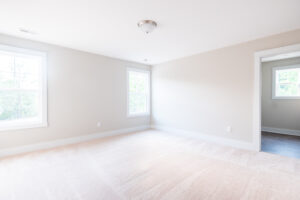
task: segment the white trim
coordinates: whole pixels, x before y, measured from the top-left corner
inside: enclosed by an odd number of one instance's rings
[[[18,54],[22,56],[22,55],[27,54],[27,55],[43,57],[43,56],[47,55],[47,53],[43,51],[35,50],[24,48],[16,47],[16,46],[0,44],[0,51],[5,51],[4,53],[8,52],[12,52],[14,54]]]
[[[39,120],[35,120],[33,121],[29,119],[30,120],[13,120],[9,122],[2,122],[3,125],[0,126],[0,131],[13,130],[32,128],[48,127],[47,114],[47,53],[42,51],[37,51],[29,49],[21,48],[13,46],[6,45],[0,44],[0,52],[2,52],[7,54],[23,56],[26,55],[26,57],[40,57],[42,62],[41,67],[41,81],[42,85],[41,92],[41,116],[39,116]]]
[[[0,150],[0,158],[6,156],[19,154],[31,152],[41,150],[49,149],[62,146],[89,141],[96,139],[120,135],[129,133],[134,132],[146,130],[150,128],[150,126],[146,125],[144,126],[140,126],[129,128],[115,130],[97,133],[81,136],[70,138],[62,139],[46,142],[29,145],[12,148],[11,148]]]
[[[13,130],[27,129],[36,128],[40,128],[47,127],[47,122],[46,124],[42,123],[41,123],[39,118],[32,118],[30,119],[19,120],[15,120],[4,122],[2,122],[0,128],[0,134],[6,134],[10,133],[6,131]]]
[[[180,136],[183,137],[193,138],[202,140],[227,146],[229,146],[242,149],[251,150],[255,151],[256,149],[255,145],[251,142],[237,141],[239,140],[224,138],[215,136],[211,136],[211,135],[199,132],[191,131],[189,131],[163,126],[152,125],[151,128],[164,131],[169,132],[172,134],[175,134]]]
[[[278,55],[269,57],[265,57],[260,60],[263,62],[267,62],[280,60],[285,59],[299,57],[300,55],[300,51],[296,52],[294,52],[283,54]]]
[[[295,52],[300,51],[300,44],[295,44],[297,45],[292,45],[278,48],[261,51],[255,52],[254,55],[254,80],[253,111],[253,144],[255,147],[256,151],[260,151],[261,149],[261,84],[262,79],[261,77],[262,73],[261,72],[261,60],[267,57],[276,56],[282,54]]]
[[[42,88],[42,122],[41,127],[47,127],[48,125],[48,87],[47,82],[48,84],[47,73],[48,75],[47,68],[48,68],[47,65],[48,60],[47,59],[47,53],[44,52],[43,54],[42,73],[42,79],[43,83]]]
[[[141,117],[148,117],[150,116],[150,112],[151,106],[150,108],[151,94],[150,88],[151,82],[151,75],[150,70],[137,68],[127,67],[126,72],[127,76],[126,81],[127,91],[126,89],[127,95],[127,103],[126,101],[127,107],[127,116],[128,118]],[[148,99],[147,112],[143,113],[133,114],[129,114],[129,72],[132,71],[146,73],[148,76]]]
[[[127,118],[131,118],[144,117],[149,117],[150,116],[150,112],[148,112],[146,113],[132,114],[128,115],[130,114],[127,114]]]
[[[300,136],[300,130],[298,130],[284,129],[278,128],[266,127],[262,127],[262,131],[267,132],[282,134],[287,135]]]
[[[300,69],[300,65],[298,64],[296,65],[291,65],[285,66],[273,67],[272,70],[272,99],[300,99],[300,96],[276,96],[276,85],[277,87],[276,78],[276,72],[277,70],[292,69]]]

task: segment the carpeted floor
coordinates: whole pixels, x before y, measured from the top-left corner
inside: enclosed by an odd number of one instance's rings
[[[0,160],[0,200],[104,200],[127,199],[142,199],[187,200],[191,199],[200,200],[205,199],[224,200],[249,199],[258,200],[262,199],[295,200],[300,200],[300,160],[261,152],[260,153],[237,149],[176,136],[165,132],[151,130],[143,132],[114,137],[81,144],[7,158]]]

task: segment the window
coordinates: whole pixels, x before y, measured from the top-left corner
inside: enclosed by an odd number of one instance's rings
[[[300,65],[292,65],[294,66],[277,67],[273,68],[273,80],[272,93],[273,99],[300,99]]]
[[[145,70],[133,69],[129,69],[127,70],[128,98],[128,116],[132,116],[149,115],[150,111],[150,72]]]
[[[28,128],[47,126],[47,107],[46,74],[46,54],[44,53],[8,46],[0,45],[0,130]]]

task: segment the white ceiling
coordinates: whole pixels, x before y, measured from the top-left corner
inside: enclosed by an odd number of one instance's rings
[[[0,0],[0,32],[2,33],[77,49],[123,59],[144,63],[144,58],[148,59],[148,64],[155,64],[174,59],[262,37],[300,28],[300,0],[294,0],[18,0]],[[137,22],[143,19],[151,19],[157,21],[159,27],[147,36],[137,28]],[[33,35],[20,32],[19,28],[28,29],[38,33]]]

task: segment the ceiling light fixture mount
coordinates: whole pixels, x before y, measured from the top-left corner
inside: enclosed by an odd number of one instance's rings
[[[23,28],[19,28],[19,31],[27,34],[31,34],[34,35],[38,33],[29,29]]]
[[[147,34],[148,34],[154,30],[157,26],[157,23],[155,21],[151,20],[142,20],[137,23],[139,24],[137,24],[140,29]]]

